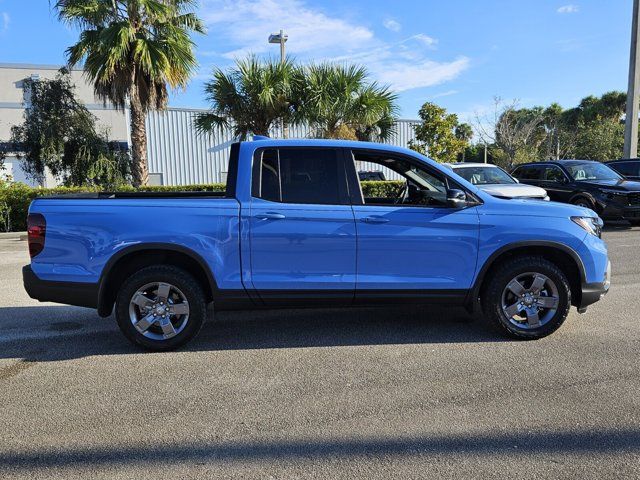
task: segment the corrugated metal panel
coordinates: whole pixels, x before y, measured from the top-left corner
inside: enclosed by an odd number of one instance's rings
[[[222,131],[205,135],[197,133],[194,126],[194,118],[198,111],[194,110],[171,109],[164,112],[151,112],[147,119],[148,153],[149,173],[162,173],[163,185],[181,185],[224,182],[224,173],[227,173],[229,148],[233,139],[230,131]]]
[[[162,174],[162,184],[167,185],[181,185],[225,182],[228,168],[228,158],[230,146],[234,140],[230,129],[205,135],[197,133],[194,124],[194,117],[203,110],[169,109],[163,112],[150,112],[147,118],[148,156],[149,172]],[[406,147],[409,140],[414,138],[413,126],[420,122],[413,120],[397,120],[395,134],[387,143],[394,145]],[[313,136],[309,128],[301,125],[289,126],[289,138],[307,138]],[[360,162],[359,170],[381,170],[378,165]],[[276,138],[281,137],[281,127],[272,128],[271,137]],[[395,173],[385,169],[386,179],[400,178]]]

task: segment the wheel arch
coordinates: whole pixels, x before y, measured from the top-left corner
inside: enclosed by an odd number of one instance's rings
[[[529,241],[527,242],[517,242],[506,245],[495,251],[487,260],[479,271],[472,289],[472,297],[470,301],[475,303],[480,295],[485,284],[486,279],[491,277],[490,273],[508,259],[518,256],[540,256],[556,264],[566,275],[571,289],[572,305],[580,305],[582,290],[581,285],[586,283],[586,270],[580,257],[573,249],[561,243],[545,241]]]
[[[212,301],[218,289],[214,276],[204,259],[196,252],[188,248],[179,245],[162,243],[143,243],[129,246],[119,251],[111,257],[105,265],[100,276],[98,292],[98,314],[104,317],[112,312],[117,292],[117,285],[121,284],[124,279],[144,267],[157,264],[173,265],[183,269],[192,274],[201,285],[206,297],[206,302]]]
[[[595,208],[598,208],[598,203],[595,198],[592,194],[586,191],[580,191],[576,193],[570,198],[569,203],[573,204],[576,200],[580,198],[584,198],[588,200],[593,204]]]

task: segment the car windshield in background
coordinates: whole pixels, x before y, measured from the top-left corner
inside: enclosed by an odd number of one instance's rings
[[[516,183],[514,179],[501,169],[496,167],[463,167],[454,169],[455,172],[466,180],[475,185],[506,184],[512,184]]]
[[[575,181],[604,180],[619,180],[623,178],[614,171],[614,170],[607,166],[596,162],[589,162],[591,163],[565,165],[565,167]]]

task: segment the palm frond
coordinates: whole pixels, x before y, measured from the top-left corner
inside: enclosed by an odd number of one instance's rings
[[[214,131],[217,129],[221,129],[229,126],[229,123],[225,117],[217,115],[213,113],[202,113],[195,116],[194,123],[196,130],[200,133],[209,133]]]
[[[167,89],[184,87],[197,68],[194,45],[190,33],[200,33],[204,31],[203,24],[191,10],[197,4],[193,1],[181,0],[60,0],[55,3],[60,19],[82,29],[79,41],[67,50],[69,64],[74,65],[84,62],[85,74],[93,83],[97,95],[123,108],[127,97],[136,96],[145,110],[165,106],[168,95]]]

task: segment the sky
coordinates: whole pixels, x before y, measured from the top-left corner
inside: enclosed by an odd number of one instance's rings
[[[197,12],[207,25],[207,34],[195,36],[199,69],[186,90],[172,93],[170,106],[205,108],[204,85],[214,68],[230,68],[235,60],[249,54],[279,57],[279,46],[267,43],[268,34],[284,29],[289,36],[286,52],[301,62],[333,61],[362,64],[368,68],[372,80],[388,85],[398,93],[401,117],[414,119],[424,101],[435,102],[466,121],[491,113],[495,96],[510,102],[515,100],[522,106],[545,105],[556,101],[566,108],[574,106],[585,96],[626,89],[628,70],[632,0],[240,0],[201,0]],[[0,63],[64,64],[66,47],[77,41],[78,31],[59,22],[48,0],[0,0]]]

